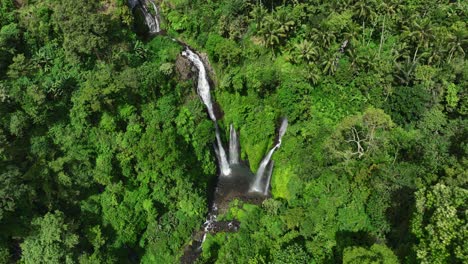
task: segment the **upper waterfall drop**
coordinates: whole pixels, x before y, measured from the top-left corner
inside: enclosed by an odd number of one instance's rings
[[[216,121],[216,118],[214,114],[211,96],[209,83],[207,77],[205,66],[199,56],[187,47],[185,51],[182,52],[182,55],[186,57],[195,65],[198,70],[198,78],[197,91],[203,102],[206,106],[210,117],[213,121]]]
[[[131,0],[129,2],[132,7],[132,8],[138,4],[135,3],[140,2],[141,9],[143,14],[145,18],[146,25],[148,26],[149,32],[151,34],[156,34],[160,32],[161,31],[160,27],[159,16],[159,12],[157,7],[153,0]],[[151,4],[155,13],[154,17],[149,11],[147,5],[147,1],[149,1]]]
[[[250,188],[250,192],[254,192],[263,193],[265,189],[262,185],[269,185],[269,182],[265,184],[262,184],[262,180],[265,173],[265,171],[270,162],[272,156],[275,150],[276,150],[281,146],[282,142],[282,138],[287,130],[288,122],[287,118],[283,118],[278,134],[278,142],[267,154],[262,160],[255,176],[255,178]]]
[[[288,126],[288,122],[287,118],[283,118],[281,125],[279,129],[278,136],[279,134],[278,143],[280,146],[282,142],[282,138],[286,132]]]
[[[152,1],[154,0],[150,0],[153,7],[154,13],[155,11],[154,19],[156,28],[155,29],[155,33],[159,33],[161,31],[159,17],[159,12],[158,8],[154,2]]]

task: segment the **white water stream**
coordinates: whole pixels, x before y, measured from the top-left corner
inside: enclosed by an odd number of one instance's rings
[[[160,26],[159,15],[159,11],[156,4],[155,4],[153,0],[133,0],[129,2],[132,7],[137,6],[137,2],[140,2],[141,9],[143,14],[145,18],[146,25],[148,26],[149,32],[151,34],[156,34],[160,32],[161,31]],[[150,2],[153,8],[153,10],[155,14],[153,16],[151,13],[148,9],[147,4],[147,2]]]
[[[239,164],[240,157],[239,156],[239,141],[237,133],[232,123],[230,126],[230,131],[229,150],[229,161],[230,165],[237,164]]]
[[[288,121],[285,117],[282,121],[279,131],[279,135],[278,142],[267,154],[263,159],[261,162],[256,174],[255,178],[250,188],[250,192],[253,192],[264,193],[264,189],[263,185],[262,180],[264,176],[265,172],[265,170],[269,164],[272,156],[274,152],[275,151],[280,147],[282,142],[282,138],[284,135],[286,131],[288,125]],[[269,185],[269,181],[268,183],[265,185]]]
[[[210,117],[215,124],[216,133],[217,149],[216,153],[217,153],[219,163],[221,172],[221,175],[226,176],[230,175],[231,171],[227,158],[226,152],[223,146],[217,121],[213,108],[213,103],[211,98],[209,81],[208,80],[205,66],[199,56],[194,52],[187,47],[185,51],[182,52],[183,57],[184,56],[192,62],[198,70],[198,75],[197,92],[200,97],[207,108],[208,113]]]

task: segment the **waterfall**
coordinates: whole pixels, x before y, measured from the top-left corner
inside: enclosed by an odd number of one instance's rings
[[[145,18],[146,25],[148,26],[149,32],[151,34],[156,34],[160,32],[159,13],[158,9],[156,5],[153,1],[154,0],[139,0],[141,1],[135,0],[129,0],[130,5],[132,8],[135,7],[137,2],[140,2],[140,6],[143,14]],[[155,14],[156,15],[152,16],[148,9],[146,1],[149,1],[152,5]]]
[[[229,163],[232,164],[238,164],[239,162],[239,142],[237,133],[232,123],[230,126],[230,132],[229,151]]]
[[[254,181],[250,189],[251,192],[263,192],[262,183],[262,179],[266,168],[270,161],[271,157],[276,149],[280,146],[277,144],[276,146],[271,149],[261,162],[256,174]]]
[[[155,11],[154,19],[156,27],[155,32],[156,33],[158,33],[162,30],[160,30],[159,13],[158,9],[156,5],[153,1],[154,0],[150,0],[153,7],[154,13]]]
[[[215,120],[214,125],[215,123],[216,134],[216,138],[218,146],[217,147],[217,151],[216,151],[220,166],[221,174],[222,175],[226,176],[230,174],[231,170],[228,162],[227,159],[226,153],[222,144],[218,125]]]
[[[210,92],[210,88],[207,76],[205,67],[199,56],[188,48],[182,52],[182,55],[186,57],[195,65],[198,70],[198,78],[197,91],[203,102],[206,106],[210,117],[213,121],[216,121],[216,118],[214,114],[212,102]]]
[[[185,51],[182,52],[182,55],[188,58],[195,66],[198,70],[198,77],[197,92],[206,106],[210,117],[215,123],[216,133],[217,148],[215,148],[216,153],[220,166],[221,174],[225,176],[229,175],[231,172],[224,147],[223,147],[220,135],[219,128],[216,121],[217,121],[213,110],[213,105],[210,92],[210,88],[205,67],[199,56],[187,47]]]
[[[281,145],[281,142],[282,138],[286,132],[288,126],[288,122],[287,118],[283,118],[278,134],[279,136],[278,140],[280,145]]]
[[[253,183],[250,188],[250,192],[256,192],[263,193],[262,183],[262,179],[264,175],[266,167],[267,167],[275,150],[279,148],[280,147],[282,142],[282,138],[284,135],[286,131],[288,125],[287,120],[285,117],[282,121],[279,131],[278,143],[271,149],[263,159],[261,162],[257,172]]]
[[[265,188],[263,193],[266,197],[267,196],[269,191],[271,181],[272,171],[273,173],[274,162],[275,161],[271,160],[269,165],[268,166],[267,175],[267,179]]]
[[[186,57],[197,68],[198,72],[197,92],[207,109],[210,119],[214,122],[216,142],[212,142],[221,172],[220,178],[224,183],[217,186],[215,193],[215,199],[219,199],[221,203],[219,208],[224,208],[222,204],[226,202],[222,196],[230,197],[231,191],[239,192],[243,195],[250,186],[250,192],[259,193],[268,196],[270,185],[274,163],[271,158],[275,150],[280,147],[282,138],[286,131],[288,125],[286,117],[283,119],[279,130],[278,142],[267,154],[261,162],[253,183],[251,183],[252,173],[245,164],[241,164],[240,152],[239,136],[232,123],[230,127],[229,152],[229,161],[222,143],[220,131],[214,111],[206,69],[204,64],[198,54],[188,48],[185,43],[172,37],[171,40],[185,47],[182,56]],[[203,243],[206,239],[209,232],[215,233],[220,231],[236,232],[241,224],[235,220],[224,223],[217,221],[218,209],[218,205],[214,202],[203,225],[202,235],[201,239],[196,239],[200,246],[195,250],[200,252]],[[150,35],[154,35],[160,32],[160,16],[158,8],[153,0],[128,0],[129,6],[133,9],[139,6],[145,19]],[[155,14],[154,17],[148,10],[148,2],[151,4]],[[261,183],[266,174],[266,183]],[[225,188],[219,192],[219,188]],[[217,194],[221,197],[216,198]],[[222,177],[224,176],[233,176],[231,177]]]

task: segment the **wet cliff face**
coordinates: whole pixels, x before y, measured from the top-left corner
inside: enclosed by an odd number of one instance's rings
[[[134,31],[139,37],[144,38],[148,38],[149,29],[146,23],[144,14],[143,13],[141,9],[137,7],[133,8],[132,10],[134,18],[133,29]]]
[[[161,32],[159,16],[159,11],[156,4],[151,0],[147,1],[143,0],[129,0],[128,5],[131,9],[133,13],[134,17],[134,25],[133,25],[135,33],[142,38],[146,39],[150,38],[155,35],[163,33]]]

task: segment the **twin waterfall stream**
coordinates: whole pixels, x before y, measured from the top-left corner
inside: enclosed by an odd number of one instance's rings
[[[229,143],[228,156],[222,142],[217,118],[214,112],[210,86],[205,65],[199,55],[182,42],[174,39],[173,40],[182,44],[185,49],[181,55],[189,60],[196,68],[198,72],[197,92],[206,107],[210,119],[214,122],[216,142],[214,147],[218,162],[220,173],[217,186],[215,192],[215,197],[205,222],[203,225],[203,230],[200,238],[194,240],[198,246],[192,245],[192,248],[199,253],[201,249],[201,245],[205,240],[207,233],[218,230],[231,231],[237,231],[240,223],[236,221],[224,222],[217,222],[216,219],[218,212],[218,204],[228,200],[233,197],[245,197],[249,198],[254,197],[264,200],[269,194],[270,184],[274,163],[271,159],[275,151],[280,148],[282,142],[282,138],[286,132],[288,124],[287,119],[283,118],[278,131],[278,138],[276,143],[273,148],[269,151],[260,163],[257,173],[254,175],[245,163],[240,158],[240,152],[239,135],[232,123],[229,128]],[[128,0],[129,6],[134,10],[138,7],[145,19],[145,23],[148,28],[148,34],[153,35],[161,33],[160,22],[160,14],[157,6],[154,0]],[[153,9],[153,15],[149,10],[148,5]]]

